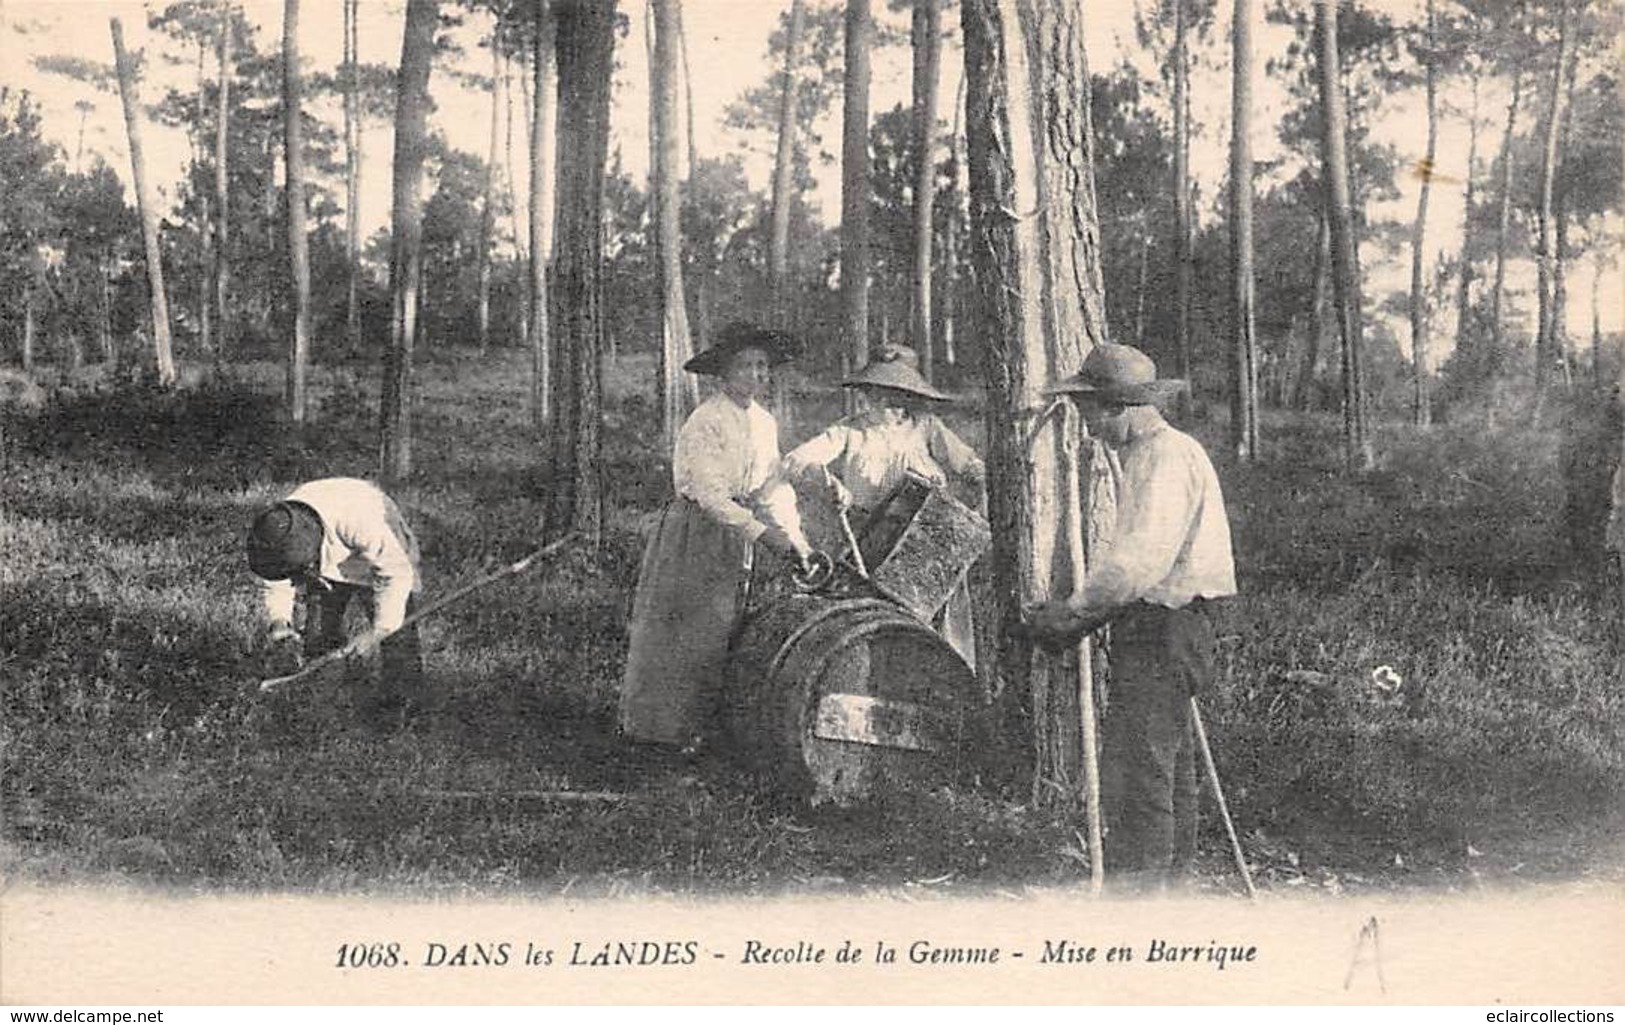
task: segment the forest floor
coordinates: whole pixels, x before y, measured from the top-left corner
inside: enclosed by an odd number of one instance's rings
[[[254,511],[304,479],[375,470],[373,387],[345,369],[318,369],[312,423],[297,434],[278,415],[279,369],[264,364],[174,396],[142,391],[62,395],[38,413],[7,413],[0,535],[0,872],[43,881],[110,879],[198,888],[435,893],[1011,893],[1076,884],[1088,875],[1077,816],[1033,808],[1022,792],[970,771],[959,787],[848,811],[788,809],[725,759],[684,766],[638,763],[614,735],[614,709],[644,520],[666,500],[669,473],[650,443],[649,364],[629,359],[610,379],[606,440],[607,531],[596,558],[578,552],[479,593],[423,624],[427,666],[442,712],[401,733],[377,734],[357,721],[349,688],[331,676],[268,698],[255,694],[256,588],[241,559],[242,532]],[[1561,430],[1447,423],[1423,435],[1397,424],[1379,430],[1380,469],[1356,480],[1341,472],[1334,416],[1269,414],[1262,462],[1243,468],[1222,457],[1221,423],[1193,425],[1216,456],[1231,512],[1243,595],[1207,716],[1230,803],[1261,888],[1341,893],[1625,877],[1625,694],[1620,686],[1619,590],[1600,560],[1575,560],[1565,537]],[[524,354],[500,351],[478,365],[470,352],[429,359],[419,369],[414,482],[394,491],[419,529],[431,597],[534,548],[545,486],[527,416]],[[1238,888],[1224,836],[1206,799],[1198,889],[1219,893]],[[1384,665],[1404,681],[1395,691],[1377,686]],[[980,434],[971,416],[954,416],[969,439]]]

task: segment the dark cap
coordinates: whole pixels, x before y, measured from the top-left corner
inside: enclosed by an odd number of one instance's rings
[[[252,523],[247,540],[248,567],[258,576],[267,580],[282,580],[315,565],[319,561],[323,529],[322,521],[315,511],[303,503],[294,501],[283,501],[260,513]]]

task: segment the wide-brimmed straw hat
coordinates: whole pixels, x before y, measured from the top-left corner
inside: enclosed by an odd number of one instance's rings
[[[316,564],[319,558],[323,531],[322,521],[315,511],[303,503],[294,501],[283,501],[260,513],[250,527],[247,542],[248,563],[251,571],[265,580],[284,580]]]
[[[873,352],[868,363],[856,373],[842,382],[843,387],[858,388],[881,388],[907,393],[938,402],[953,401],[954,397],[938,390],[929,383],[918,370],[918,357],[914,350],[905,346],[886,345]]]
[[[684,366],[685,371],[713,376],[725,376],[730,361],[735,354],[749,348],[758,348],[766,354],[770,365],[776,366],[794,359],[799,355],[799,346],[791,336],[783,332],[736,320],[722,328],[713,344],[687,361]]]
[[[1139,349],[1125,344],[1101,343],[1091,350],[1077,373],[1056,383],[1046,390],[1048,394],[1091,394],[1104,401],[1128,405],[1152,405],[1172,397],[1185,390],[1186,384],[1182,379],[1157,379],[1154,361]]]

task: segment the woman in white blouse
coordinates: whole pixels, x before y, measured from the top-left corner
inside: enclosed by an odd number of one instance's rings
[[[783,475],[800,489],[824,487],[838,506],[852,506],[859,520],[880,505],[912,472],[943,488],[956,483],[972,496],[971,505],[983,503],[985,466],[974,450],[945,425],[932,408],[952,398],[934,388],[917,370],[918,357],[911,348],[889,345],[877,350],[863,369],[842,384],[859,391],[866,409],[840,420],[784,457]],[[974,637],[969,594],[963,580],[933,624],[955,650],[974,668]]]
[[[738,618],[741,586],[750,571],[755,544],[761,543],[805,564],[809,549],[795,518],[793,492],[775,476],[780,456],[776,419],[760,404],[771,384],[771,368],[794,357],[794,346],[788,336],[737,322],[722,329],[715,344],[689,361],[684,370],[720,378],[718,391],[699,405],[680,429],[673,454],[674,494],[645,550],[632,611],[629,652],[620,695],[619,718],[622,734],[633,740],[672,745],[691,753],[700,745],[722,684],[729,638]]]

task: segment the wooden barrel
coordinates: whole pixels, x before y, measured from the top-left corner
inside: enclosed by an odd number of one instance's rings
[[[958,768],[961,740],[968,728],[976,684],[972,672],[944,640],[908,611],[883,599],[791,595],[759,610],[745,622],[731,652],[727,716],[735,745],[781,792],[815,803],[849,804],[895,791],[926,789],[951,782]]]

